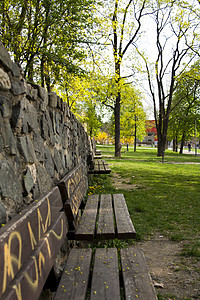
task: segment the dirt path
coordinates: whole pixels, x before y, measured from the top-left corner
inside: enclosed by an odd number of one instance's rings
[[[200,261],[197,261],[193,258],[189,258],[181,256],[182,244],[169,241],[168,239],[162,236],[156,235],[155,237],[148,241],[139,244],[139,246],[145,255],[147,264],[156,289],[157,293],[163,295],[164,299],[200,299]]]

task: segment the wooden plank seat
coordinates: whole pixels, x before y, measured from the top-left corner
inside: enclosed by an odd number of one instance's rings
[[[112,171],[111,170],[107,162],[104,160],[95,159],[94,162],[94,168],[93,170],[89,170],[88,174],[108,174]]]
[[[79,165],[64,177],[58,184],[63,201],[64,209],[66,213],[69,227],[68,234],[68,238],[78,240],[112,239],[116,238],[123,239],[130,239],[136,237],[136,233],[129,214],[124,196],[123,194],[115,195],[106,194],[99,197],[99,195],[89,195],[85,205],[84,201],[84,197],[87,191],[88,185],[88,180],[83,171],[83,166]],[[82,209],[82,216],[80,216],[80,209]]]
[[[0,230],[0,263],[1,267],[0,274],[0,300],[6,300],[29,299],[33,300],[38,299],[48,276],[50,273],[54,265],[57,254],[66,236],[68,228],[66,217],[63,211],[61,213],[62,201],[58,187],[55,187],[45,195],[41,197],[24,210],[3,227]]]
[[[72,249],[70,253],[58,288],[54,300],[78,300],[76,299],[83,300],[87,299],[94,300],[104,300],[113,299],[117,300],[124,299],[139,299],[148,300],[146,299],[156,300],[157,298],[155,290],[149,273],[146,264],[143,253],[136,247],[132,247],[125,249],[121,249],[119,253],[116,248],[97,248],[92,259],[92,249]]]
[[[131,239],[136,237],[136,233],[129,214],[125,200],[124,195],[122,194],[105,194],[100,196],[98,195],[92,195],[88,196],[88,200],[84,209],[80,223],[75,233],[75,240],[98,240],[105,239],[103,240],[119,238],[120,239]]]

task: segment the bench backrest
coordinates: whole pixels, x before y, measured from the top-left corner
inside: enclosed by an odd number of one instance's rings
[[[67,217],[69,222],[72,222],[76,220],[80,206],[85,195],[88,187],[88,179],[86,175],[85,176],[83,166],[84,165],[80,164],[65,176],[58,184],[63,201],[64,206]]]
[[[65,214],[61,210],[63,205],[60,193],[58,187],[55,187],[47,194],[37,200],[13,219],[4,227],[0,229],[0,299],[29,299],[33,300],[38,298],[43,288],[45,282],[55,261],[56,256],[68,231],[68,227]]]

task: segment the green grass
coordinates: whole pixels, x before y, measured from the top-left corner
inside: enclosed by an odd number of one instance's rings
[[[158,158],[156,148],[148,148],[138,147],[135,153],[131,147],[128,152],[124,152],[126,146],[122,150],[122,158],[114,158],[114,146],[97,146],[101,151],[103,156],[109,164],[111,168],[111,175],[93,176],[90,185],[89,193],[124,193],[131,218],[136,229],[138,240],[144,240],[149,238],[157,232],[168,237],[173,241],[189,241],[188,245],[189,249],[185,252],[188,255],[199,256],[199,247],[194,245],[199,245],[200,211],[200,165],[195,163],[200,163],[200,157],[192,155],[184,154],[180,155],[169,150],[166,150],[164,164],[159,156]],[[136,187],[128,191],[123,189],[117,190],[112,186],[111,182],[114,172],[120,176],[120,181],[135,185]]]

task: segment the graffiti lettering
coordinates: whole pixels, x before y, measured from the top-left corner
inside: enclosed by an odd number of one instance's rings
[[[27,242],[27,238],[29,238],[30,247],[30,251],[36,250],[36,245],[42,244],[41,250],[34,252],[33,256],[28,256],[33,258],[33,264],[30,264],[31,268],[31,274],[35,274],[33,279],[29,274],[27,270],[23,275],[26,281],[29,286],[33,291],[37,290],[40,278],[43,276],[42,271],[42,266],[45,266],[47,257],[43,253],[43,249],[46,248],[50,259],[52,255],[51,247],[55,247],[55,242],[53,243],[52,237],[56,238],[56,240],[61,241],[64,236],[64,220],[60,217],[59,223],[55,223],[52,228],[57,228],[56,231],[53,229],[47,230],[52,225],[51,210],[50,202],[48,198],[46,198],[46,205],[47,213],[44,219],[44,213],[42,214],[39,207],[37,207],[37,224],[35,225],[35,221],[30,218],[30,220],[27,220],[27,231],[29,235],[26,239],[22,237],[23,233],[17,230],[10,233],[7,242],[4,243],[4,249],[3,247],[4,255],[3,282],[2,287],[2,294],[5,292],[8,286],[11,281],[15,276],[22,266],[22,262],[23,240],[26,240],[25,246]],[[22,300],[22,288],[21,282],[12,286],[15,291],[18,300]],[[37,232],[38,242],[36,236],[33,232],[33,225],[37,226]],[[15,241],[15,246],[14,251],[12,246]],[[16,254],[16,247],[19,250]],[[44,247],[45,243],[46,247]]]

